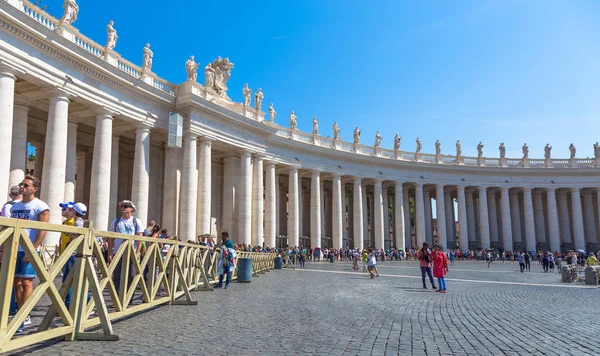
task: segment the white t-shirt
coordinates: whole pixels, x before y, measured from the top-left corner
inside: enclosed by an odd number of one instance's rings
[[[377,262],[376,264],[376,258],[374,253],[372,253],[371,255],[370,253],[368,265],[369,267],[373,267],[376,266]]]
[[[139,218],[132,217],[126,220],[120,217],[113,220],[110,225],[109,230],[114,232],[131,235],[136,235],[144,232],[144,226]],[[113,252],[117,251],[124,239],[115,239],[113,248]],[[138,247],[137,246],[137,241],[134,241],[134,248]],[[136,220],[134,225],[134,219]]]
[[[14,218],[33,221],[39,221],[38,217],[40,213],[41,213],[49,209],[48,205],[44,202],[37,198],[35,198],[27,203],[23,203],[22,201],[16,203],[12,205],[10,217]],[[39,230],[24,229],[30,239],[32,243],[36,240]],[[18,251],[23,251],[22,245],[19,245]]]
[[[7,217],[11,217],[11,213],[12,207],[15,203],[22,201],[20,200],[16,201],[14,201],[5,203],[3,207],[2,206],[2,211],[0,212],[0,216]]]

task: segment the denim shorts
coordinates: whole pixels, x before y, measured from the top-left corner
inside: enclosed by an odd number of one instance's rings
[[[36,277],[36,273],[31,263],[24,261],[25,256],[25,252],[20,251],[22,252],[18,252],[17,261],[16,259],[15,277],[20,278],[29,279],[33,279]]]

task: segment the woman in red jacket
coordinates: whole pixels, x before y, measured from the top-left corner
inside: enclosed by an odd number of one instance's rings
[[[434,266],[433,267],[433,273],[434,277],[438,279],[438,283],[439,289],[437,292],[446,293],[446,285],[445,276],[448,271],[448,260],[446,254],[441,250],[440,246],[436,245],[432,254],[432,258]]]

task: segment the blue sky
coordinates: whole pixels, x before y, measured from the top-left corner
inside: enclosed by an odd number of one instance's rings
[[[548,141],[554,148],[553,157],[568,157],[568,146],[572,141],[578,149],[578,157],[593,156],[592,144],[600,139],[598,124],[600,117],[600,1],[583,0],[567,1],[458,0],[454,1],[360,1],[356,0],[256,1],[147,1],[105,2],[79,0],[79,17],[75,25],[83,34],[102,44],[106,41],[106,24],[113,19],[119,38],[115,50],[133,63],[141,64],[143,46],[149,42],[154,53],[153,71],[170,82],[181,83],[186,79],[184,63],[193,54],[202,67],[220,55],[236,63],[228,84],[230,98],[241,102],[241,87],[247,82],[254,91],[260,86],[265,93],[264,108],[272,101],[278,113],[277,122],[288,127],[288,113],[295,109],[300,129],[310,133],[312,117],[317,116],[322,134],[328,135],[335,120],[340,126],[342,139],[351,141],[355,125],[362,129],[362,142],[372,146],[376,129],[384,135],[382,146],[392,148],[395,131],[403,136],[402,149],[414,151],[416,138],[421,137],[425,152],[434,152],[434,141],[440,138],[443,153],[454,153],[454,141],[461,139],[464,155],[476,155],[476,144],[483,140],[485,156],[498,157],[498,144],[505,141],[508,157],[520,157],[523,143],[528,142],[531,157],[543,158],[543,147]],[[56,18],[62,15],[62,0],[41,0]]]

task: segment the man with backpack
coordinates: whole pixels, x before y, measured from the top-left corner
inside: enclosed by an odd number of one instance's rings
[[[121,211],[121,216],[113,220],[109,227],[109,231],[130,235],[143,236],[144,227],[140,219],[133,216],[136,211],[135,205],[129,200],[124,200],[119,203]],[[108,239],[108,262],[110,263],[115,253],[123,242],[123,239]],[[118,293],[120,291],[122,263],[124,256],[118,262],[118,263],[114,270],[114,279],[115,287]],[[142,245],[137,241],[133,241],[133,245],[136,252],[135,256],[130,257],[139,259]]]
[[[428,275],[433,289],[438,289],[435,285],[432,273],[432,269],[431,265],[432,259],[432,254],[431,250],[427,247],[429,246],[427,242],[424,242],[422,249],[420,249],[417,255],[417,259],[420,261],[420,265],[421,273],[422,277],[423,289],[427,289],[426,282],[426,274]]]

